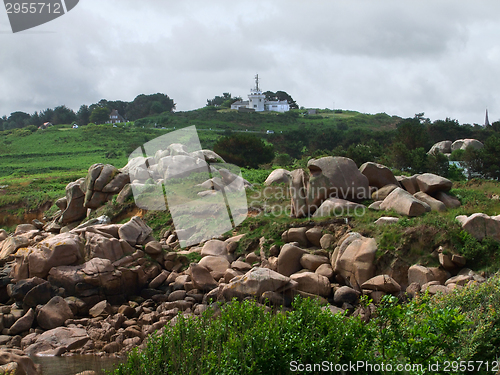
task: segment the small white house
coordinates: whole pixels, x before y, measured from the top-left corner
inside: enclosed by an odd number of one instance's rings
[[[252,88],[250,94],[248,95],[249,101],[237,101],[231,105],[231,109],[242,110],[254,111],[258,112],[267,111],[286,112],[290,110],[290,107],[287,101],[269,101],[265,99],[265,96],[259,87],[259,79],[257,74],[255,78],[256,80],[256,84],[255,88]]]

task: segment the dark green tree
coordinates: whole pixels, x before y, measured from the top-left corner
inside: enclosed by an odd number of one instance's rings
[[[500,132],[500,121],[496,121],[491,124],[492,129],[496,132]]]
[[[500,178],[500,136],[496,132],[486,140],[482,149],[478,150],[471,150],[471,146],[465,150],[464,159],[470,158],[468,154],[471,154],[470,159],[474,160],[475,158],[476,164],[471,165],[473,171],[479,172],[483,177],[499,180]]]
[[[430,148],[430,142],[425,123],[425,119],[422,118],[423,114],[418,114],[413,118],[408,118],[403,120],[397,125],[396,142],[399,142],[405,145],[408,150],[413,150],[417,148],[421,147],[427,150]]]
[[[108,108],[106,107],[96,107],[92,112],[90,116],[90,122],[97,124],[102,124],[109,120],[109,116],[110,112]]]
[[[458,121],[450,118],[446,118],[445,120],[437,120],[427,126],[427,130],[429,137],[431,143],[435,143],[446,140],[450,140],[453,141],[457,139],[463,138],[467,138],[471,136],[467,128],[461,127]]]
[[[151,105],[150,112],[151,115],[158,114],[162,113],[163,112],[163,108],[162,104],[158,101],[154,101]]]
[[[30,120],[30,124],[35,125],[37,127],[41,126],[42,124],[42,122],[38,112],[36,110],[31,116]]]
[[[77,117],[77,121],[79,125],[86,125],[90,122],[90,118],[91,112],[88,106],[84,104],[85,105],[81,105],[76,115]]]
[[[233,103],[243,99],[240,97],[234,97],[229,93],[223,93],[223,95],[221,96],[216,96],[212,99],[207,99],[207,103],[206,106],[209,107],[213,107],[230,108],[230,107]]]
[[[175,105],[174,101],[165,94],[158,93],[156,94],[147,95],[141,94],[136,97],[133,102],[129,103],[124,117],[128,120],[131,121],[149,116],[155,114],[166,112],[171,112],[175,109]],[[151,107],[156,102],[160,104],[155,104],[152,113]]]
[[[73,110],[70,109],[64,105],[54,108],[54,113],[52,118],[52,122],[54,125],[61,124],[70,124],[76,120],[76,115]]]
[[[291,109],[299,109],[299,107],[295,101],[293,99],[287,92],[283,91],[271,92],[273,91],[267,91],[263,93],[265,94],[266,100],[273,101],[284,101],[286,100],[290,106]]]
[[[40,112],[39,116],[42,123],[48,122],[52,122],[53,120],[54,110],[50,108],[47,108],[47,109],[40,111]]]
[[[29,121],[31,117],[29,114],[20,111],[16,111],[16,112],[11,113],[7,120],[8,125],[8,129],[19,128],[29,125]]]
[[[235,164],[241,167],[256,168],[262,164],[269,163],[274,159],[273,145],[266,145],[263,140],[253,135],[245,134],[234,134],[221,138],[214,146],[214,151],[217,153],[227,162]]]
[[[435,152],[435,153],[427,155],[427,172],[433,173],[444,177],[448,176],[449,168],[449,161],[447,157],[443,154],[439,152]]]

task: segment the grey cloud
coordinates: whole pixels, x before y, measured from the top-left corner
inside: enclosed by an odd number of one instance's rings
[[[38,28],[39,33],[0,34],[1,51],[0,58],[0,116],[18,110],[29,112],[66,103],[76,110],[80,104],[90,104],[104,98],[111,100],[131,100],[140,93],[164,92],[175,100],[179,111],[205,106],[206,99],[225,92],[246,96],[256,73],[260,73],[264,90],[286,90],[301,105],[321,108],[333,106],[365,112],[385,112],[407,117],[422,111],[434,118],[454,117],[463,122],[481,122],[487,105],[493,120],[497,112],[500,52],[496,40],[500,27],[496,19],[500,5],[493,1],[476,2],[454,1],[348,1],[340,2],[284,0],[265,1],[179,1],[85,0],[65,16]],[[0,29],[5,30],[6,14],[0,14]]]

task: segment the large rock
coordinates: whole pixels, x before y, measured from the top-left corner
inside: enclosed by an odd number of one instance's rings
[[[226,270],[230,267],[230,263],[229,262],[225,257],[219,256],[205,256],[200,260],[199,265],[204,267],[210,271],[221,274],[224,274]]]
[[[300,246],[308,247],[309,243],[308,238],[307,239],[306,233],[308,229],[307,227],[300,227],[298,228],[291,228],[282,233],[282,240],[287,243],[290,242],[298,242]]]
[[[106,237],[98,233],[94,233],[91,231],[85,231],[85,237],[86,241],[84,249],[85,259],[89,260],[93,258],[98,258],[107,259],[113,262],[121,258],[125,255],[119,239]]]
[[[445,206],[450,209],[457,208],[461,205],[460,201],[456,198],[441,191],[439,191],[434,194],[435,198],[444,203]]]
[[[457,216],[456,220],[460,222],[463,229],[471,235],[478,240],[482,240],[483,238],[488,237],[492,238],[500,242],[500,220],[495,219],[483,213],[475,213],[468,217],[464,215]]]
[[[85,344],[90,338],[85,329],[74,327],[59,327],[47,331],[38,336],[35,342],[26,348],[25,351],[28,355],[33,356],[45,352],[57,354],[59,355],[66,351],[77,349],[85,345]]]
[[[413,195],[414,194],[419,191],[419,188],[417,180],[418,174],[417,174],[410,177],[402,176],[398,176],[397,180],[398,180],[401,186],[408,192]]]
[[[309,229],[306,231],[306,236],[310,243],[317,247],[321,247],[321,245],[320,241],[323,235],[322,230],[322,228],[318,227],[314,227]]]
[[[49,330],[62,326],[67,319],[73,318],[73,313],[70,308],[67,302],[63,298],[59,296],[55,296],[45,305],[38,311],[37,317],[37,321],[39,326],[44,329]]]
[[[315,273],[322,275],[326,277],[331,280],[333,278],[334,274],[333,270],[330,264],[321,264],[315,271]]]
[[[452,152],[459,149],[464,150],[468,147],[472,147],[474,149],[480,149],[484,147],[484,145],[479,141],[475,139],[459,139],[454,142],[451,146],[451,152]]]
[[[329,249],[334,245],[335,241],[335,236],[334,236],[331,234],[327,233],[322,236],[320,240],[320,247],[323,249]]]
[[[300,272],[302,273],[297,273],[290,276],[290,279],[298,283],[296,289],[304,292],[322,296],[324,297],[328,297],[331,291],[330,282],[328,278],[322,275],[312,272]]]
[[[379,188],[379,189],[387,185],[394,185],[399,186],[399,184],[391,170],[385,166],[381,164],[371,162],[367,162],[360,166],[359,171],[368,178],[369,185]]]
[[[107,300],[103,300],[94,305],[89,311],[89,316],[91,316],[95,318],[100,316],[105,317],[109,316],[113,311],[111,306]]]
[[[289,185],[290,194],[291,198],[291,216],[299,218],[308,216],[309,212],[309,209],[307,201],[307,192],[306,188],[308,183],[308,176],[302,169],[298,169],[291,172],[291,177]]]
[[[399,220],[399,218],[394,217],[390,217],[382,216],[374,222],[375,224],[380,225],[396,224]]]
[[[431,209],[431,211],[443,212],[447,210],[447,209],[444,203],[423,192],[418,192],[414,194],[414,197],[423,202],[429,205]]]
[[[227,249],[227,245],[224,241],[216,240],[208,240],[204,245],[201,251],[201,255],[202,257],[209,256],[220,256],[227,257],[229,254]]]
[[[144,248],[145,253],[154,257],[157,256],[162,253],[162,244],[159,242],[155,240],[154,240],[147,243]]]
[[[430,211],[430,206],[412,196],[411,194],[400,188],[397,188],[388,195],[381,204],[380,207],[383,210],[393,210],[400,214],[412,217],[416,216],[420,216],[426,212]]]
[[[323,256],[311,254],[306,253],[301,257],[300,262],[303,268],[307,269],[313,272],[321,265],[324,264],[329,264],[329,259],[325,256]]]
[[[430,173],[425,173],[420,175],[416,177],[419,188],[419,190],[425,193],[430,194],[434,193],[438,191],[449,191],[452,187],[453,183],[449,179]]]
[[[375,201],[381,201],[385,199],[392,191],[399,187],[399,182],[398,185],[393,184],[387,185],[377,190],[372,193],[372,199]]]
[[[412,265],[408,270],[408,284],[417,283],[421,286],[428,283],[432,281],[439,281],[440,277],[439,272],[433,272],[433,269],[424,266],[418,265]]]
[[[319,170],[312,169],[307,185],[307,196],[306,198],[309,210],[309,215],[315,212],[328,197],[331,192],[331,183],[329,179]]]
[[[91,208],[96,209],[103,205],[113,195],[119,192],[126,184],[130,182],[130,178],[128,173],[122,173],[112,165],[95,164],[90,167],[84,182],[82,185],[82,190],[85,194],[84,206],[87,208]]]
[[[52,285],[64,288],[69,295],[75,295],[81,297],[103,294],[107,296],[124,295],[132,295],[138,292],[138,288],[145,286],[148,282],[156,277],[159,273],[158,265],[154,265],[147,262],[143,262],[144,253],[141,251],[137,251],[133,254],[125,257],[113,263],[108,259],[94,258],[81,265],[55,267],[51,269],[48,279]],[[140,266],[138,260],[142,260]]]
[[[9,335],[14,336],[27,331],[31,328],[35,318],[35,312],[33,308],[30,308],[27,312],[10,327],[9,331]]]
[[[338,216],[344,217],[353,215],[362,216],[366,209],[363,205],[342,199],[336,198],[330,198],[325,200],[312,216],[315,217]]]
[[[308,163],[308,167],[312,175],[320,173],[328,178],[330,185],[327,197],[346,199],[347,200],[358,201],[370,198],[368,178],[361,173],[353,160],[343,157],[333,157],[329,156],[318,159],[311,159]]]
[[[30,242],[28,238],[24,236],[14,236],[8,238],[1,243],[0,242],[1,247],[0,256],[0,261],[8,258],[12,255],[19,249],[28,246]]]
[[[21,224],[17,225],[14,233],[17,235],[17,234],[21,234],[26,233],[32,231],[36,231],[38,230],[36,226],[32,224]]]
[[[281,275],[289,276],[298,271],[303,268],[302,267],[300,260],[303,255],[308,252],[294,245],[290,244],[285,244],[282,248],[278,257],[277,264],[277,270]]]
[[[23,300],[23,307],[35,307],[39,305],[43,305],[47,303],[54,295],[52,287],[50,283],[46,281],[37,285],[27,292]]]
[[[364,282],[361,286],[362,289],[367,289],[376,291],[380,291],[388,293],[397,293],[401,291],[401,287],[393,278],[388,275],[378,275]]]
[[[152,229],[138,216],[134,216],[126,223],[119,228],[118,232],[120,239],[127,241],[130,245],[134,246],[137,244],[143,244],[144,240],[152,233]]]
[[[208,173],[209,171],[207,162],[199,158],[186,155],[179,155],[167,156],[159,160],[157,169],[162,177],[166,180],[173,178],[179,178],[186,177],[194,173]]]
[[[261,268],[255,267],[244,275],[235,278],[228,284],[224,286],[222,293],[227,301],[233,298],[241,299],[250,296],[259,298],[265,291],[278,292],[286,290],[292,286],[290,278],[281,274],[266,268]]]
[[[265,186],[270,186],[268,185],[275,184],[284,183],[288,185],[290,181],[291,177],[291,173],[287,170],[283,169],[277,169],[273,171],[272,171],[267,178],[264,183]]]
[[[335,291],[334,296],[334,302],[338,304],[348,303],[354,305],[357,301],[359,296],[359,292],[347,286],[342,286]]]
[[[130,183],[130,178],[128,174],[126,173],[120,173],[116,175],[115,175],[113,179],[102,188],[102,192],[105,193],[112,194],[116,194],[120,192],[126,185]]]
[[[225,163],[224,159],[219,155],[213,151],[212,150],[204,149],[200,151],[201,152],[206,161],[210,163]]]
[[[201,291],[209,291],[217,287],[217,283],[213,277],[208,269],[196,263],[191,263],[189,269],[192,281],[195,288]]]
[[[66,203],[63,210],[61,217],[59,220],[61,224],[66,225],[70,223],[84,219],[87,215],[87,208],[84,206],[85,194],[82,190],[82,186],[85,180],[83,178],[76,181],[69,183],[66,187]]]
[[[38,366],[34,364],[33,360],[22,351],[21,350],[13,349],[2,348],[0,351],[0,365],[5,365],[15,363],[15,366],[11,367],[16,372],[10,372],[10,370],[4,373],[7,375],[38,375],[41,373]]]
[[[335,250],[332,256],[332,267],[335,273],[339,274],[347,283],[354,287],[358,287],[366,281],[374,276],[375,268],[374,262],[377,249],[377,245],[375,239],[361,236],[359,233],[353,232],[345,236],[343,240]]]
[[[29,269],[29,273],[30,277],[37,276],[41,278],[45,278],[52,267],[67,265],[72,265],[78,263],[82,258],[83,248],[83,244],[79,236],[69,233],[65,233],[48,238],[36,245],[36,248],[28,255]]]
[[[25,297],[27,293],[35,287],[43,283],[47,283],[43,279],[36,277],[26,279],[17,281],[15,284],[10,284],[8,287],[8,292],[9,296],[17,301],[22,301]]]
[[[448,140],[438,142],[433,145],[429,151],[428,154],[434,154],[437,152],[445,154],[449,154],[453,151],[451,150],[452,142]]]

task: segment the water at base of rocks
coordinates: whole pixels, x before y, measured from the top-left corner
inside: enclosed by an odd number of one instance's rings
[[[74,375],[80,372],[88,370],[93,370],[99,375],[105,374],[104,370],[108,371],[112,370],[121,363],[125,362],[126,358],[118,358],[100,357],[89,355],[83,356],[71,356],[49,357],[40,357],[36,356],[32,358],[35,363],[41,365],[43,375]]]

